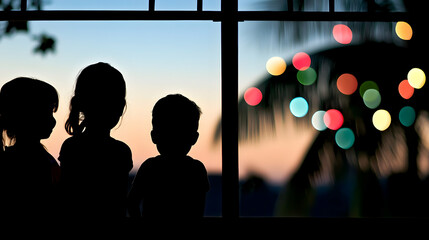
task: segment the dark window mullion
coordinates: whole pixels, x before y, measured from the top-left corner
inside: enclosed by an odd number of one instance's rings
[[[222,0],[221,43],[221,97],[222,101],[221,105],[222,111],[222,217],[229,219],[235,219],[239,217],[239,207],[238,148],[238,22],[237,18],[238,8],[237,0]]]

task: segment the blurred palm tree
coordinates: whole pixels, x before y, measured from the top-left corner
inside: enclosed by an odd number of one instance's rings
[[[395,22],[343,22],[353,30],[353,42],[349,45],[338,44],[317,52],[310,53],[311,59],[311,67],[317,72],[317,82],[306,87],[296,80],[298,70],[293,67],[291,59],[287,60],[287,69],[282,75],[263,78],[256,87],[262,91],[264,97],[261,103],[256,106],[249,106],[242,96],[239,101],[239,141],[259,138],[262,128],[275,131],[275,113],[289,114],[289,104],[292,99],[299,96],[307,99],[310,108],[307,115],[296,120],[311,127],[311,114],[318,110],[339,109],[344,117],[343,127],[351,128],[356,138],[352,148],[344,150],[335,144],[335,131],[327,129],[318,133],[300,166],[286,184],[278,200],[277,214],[281,216],[424,216],[429,213],[425,203],[428,199],[428,189],[425,177],[419,169],[418,160],[424,152],[421,136],[423,123],[429,122],[429,108],[426,97],[427,88],[417,89],[411,99],[405,100],[398,94],[398,84],[407,77],[408,71],[415,67],[428,70],[426,58],[429,50],[424,41],[424,7],[418,1],[403,1],[347,0],[335,2],[337,11],[368,11],[383,12],[406,11],[411,15],[409,21],[415,33],[410,41],[401,41],[394,33]],[[268,36],[288,45],[294,47],[314,39],[332,39],[332,29],[336,22],[262,22],[262,31],[269,31],[260,35]],[[358,79],[359,85],[368,80],[376,82],[382,99],[380,105],[375,109],[366,107],[358,90],[350,95],[345,95],[338,91],[336,83],[339,76],[344,73],[351,73]],[[385,109],[392,115],[391,126],[383,132],[374,128],[372,121],[373,112],[378,109]],[[319,11],[328,5],[328,1],[293,0],[294,11]],[[403,106],[411,106],[415,109],[417,121],[412,126],[404,127],[397,118]],[[269,0],[264,3],[279,10],[287,10],[287,1]],[[216,129],[215,140],[220,138],[220,123]]]

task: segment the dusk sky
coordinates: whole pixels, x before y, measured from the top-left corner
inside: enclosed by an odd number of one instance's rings
[[[51,154],[57,158],[62,143],[68,136],[64,129],[64,125],[68,112],[68,107],[78,73],[86,66],[100,61],[109,63],[124,74],[127,85],[127,110],[119,126],[112,131],[112,136],[127,143],[132,148],[135,172],[145,159],[159,154],[150,138],[152,107],[159,98],[171,93],[180,93],[195,101],[201,108],[203,112],[200,123],[200,138],[189,154],[204,163],[209,173],[221,173],[221,144],[213,144],[213,133],[221,115],[220,40],[220,23],[208,21],[127,21],[39,21],[29,23],[30,30],[29,34],[19,33],[0,39],[0,85],[18,76],[34,77],[52,84],[60,94],[60,106],[55,116],[57,124],[50,138],[43,141]],[[281,182],[294,170],[312,139],[316,130],[310,128],[298,129],[289,124],[279,127],[277,136],[263,136],[259,142],[240,144],[240,175],[245,176],[249,171],[262,174],[273,182]],[[247,89],[268,76],[265,66],[268,59],[273,56],[291,58],[294,53],[301,51],[311,51],[326,44],[333,44],[333,39],[325,39],[292,48],[278,47],[266,38],[258,38],[257,22],[245,22],[239,24],[239,86],[240,96]],[[45,10],[75,10],[90,9],[147,10],[148,1],[134,0],[130,1],[80,0],[76,1],[60,0],[51,0],[45,5]],[[44,56],[32,53],[36,43],[31,35],[45,33],[56,38],[56,51]],[[196,1],[156,0],[156,10],[196,10]],[[220,10],[220,0],[204,0],[204,10]],[[250,10],[258,7],[258,1],[239,1],[240,10]]]

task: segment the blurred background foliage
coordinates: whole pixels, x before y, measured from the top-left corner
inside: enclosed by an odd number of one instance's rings
[[[28,34],[31,39],[36,42],[33,50],[35,54],[39,54],[44,55],[55,52],[55,47],[56,39],[51,35],[47,33],[32,33],[28,21],[17,21],[11,20],[9,21],[4,21],[0,22],[0,40],[4,37],[10,36],[15,34],[22,33]],[[0,7],[2,11],[17,11],[21,10],[21,0],[0,0]],[[27,3],[26,9],[30,11],[41,11],[45,5],[49,3],[49,2],[41,0],[28,0]]]

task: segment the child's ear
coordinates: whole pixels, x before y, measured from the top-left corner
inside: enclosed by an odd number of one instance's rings
[[[197,141],[199,137],[199,132],[194,132],[193,136],[192,134],[191,144],[194,145]]]
[[[158,143],[158,135],[156,131],[154,130],[152,130],[151,133],[151,138],[153,143],[156,144]]]

